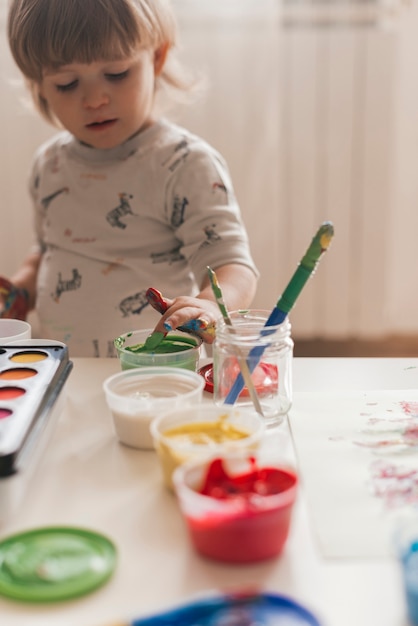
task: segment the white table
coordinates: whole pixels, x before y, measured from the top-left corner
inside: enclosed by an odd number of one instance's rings
[[[288,595],[312,611],[325,626],[407,626],[399,569],[395,559],[363,560],[327,560],[322,558],[313,539],[301,488],[293,519],[291,532],[282,557],[259,565],[225,566],[201,559],[192,549],[174,497],[163,487],[158,463],[154,451],[138,451],[119,444],[115,437],[102,390],[102,381],[120,368],[116,359],[73,359],[74,368],[65,386],[66,402],[47,450],[41,461],[20,514],[0,528],[0,537],[34,527],[50,525],[69,525],[84,526],[108,535],[117,545],[119,556],[115,574],[108,584],[92,594],[70,602],[42,606],[26,605],[0,599],[0,624],[6,626],[94,626],[113,624],[171,607],[208,591],[257,586],[265,590]],[[298,392],[336,390],[414,389],[418,387],[418,359],[374,359],[296,358],[294,364],[294,403],[297,404]],[[278,453],[284,458],[292,460],[292,446],[286,422],[275,432]]]

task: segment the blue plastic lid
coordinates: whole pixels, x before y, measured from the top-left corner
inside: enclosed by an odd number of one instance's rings
[[[133,621],[130,626],[218,626],[222,624],[233,626],[321,626],[315,616],[302,606],[287,597],[270,593],[258,593],[244,592],[233,594],[226,594],[197,600],[164,613]]]

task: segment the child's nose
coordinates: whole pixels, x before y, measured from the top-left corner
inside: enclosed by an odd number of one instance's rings
[[[83,97],[83,105],[87,108],[99,108],[109,102],[109,96],[104,88],[101,84],[90,84],[85,87]]]

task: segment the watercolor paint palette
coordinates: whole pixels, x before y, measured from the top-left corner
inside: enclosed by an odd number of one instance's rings
[[[6,493],[16,476],[23,473],[38,455],[38,449],[42,448],[55,420],[59,397],[65,382],[72,368],[72,363],[69,359],[67,346],[59,342],[33,342],[29,341],[23,345],[0,345],[0,518],[0,522],[6,507],[6,501],[10,497]]]
[[[47,421],[49,412],[55,402],[68,375],[72,365],[68,358],[67,346],[59,345],[28,346],[0,346],[0,476],[12,475],[18,469],[19,457],[32,438],[37,434],[43,421]]]

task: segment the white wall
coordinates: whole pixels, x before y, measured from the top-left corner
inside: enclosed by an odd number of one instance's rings
[[[0,262],[0,274],[10,276],[22,259],[31,242],[31,212],[27,189],[27,180],[33,152],[42,141],[52,134],[53,130],[39,119],[38,115],[23,101],[27,99],[25,89],[18,73],[14,66],[8,47],[5,34],[6,2],[0,0],[0,94],[1,110],[0,177],[1,199],[0,205],[1,227]]]
[[[387,277],[387,295],[385,306],[390,324],[405,331],[417,332],[418,326],[418,186],[418,10],[417,3],[411,1],[399,27],[398,72],[395,96],[397,105],[396,114],[396,140],[395,199],[391,216],[390,244],[387,251],[389,259]]]

